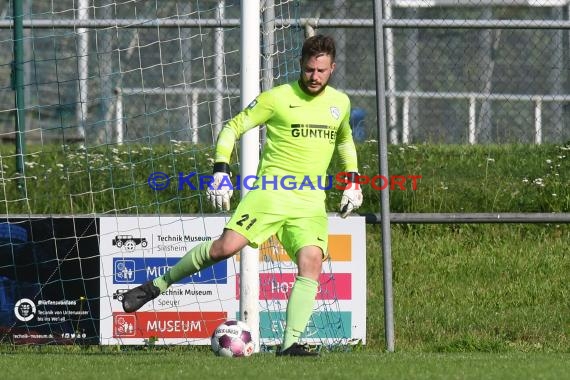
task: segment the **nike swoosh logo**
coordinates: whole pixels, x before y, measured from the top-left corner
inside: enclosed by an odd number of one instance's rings
[[[289,108],[296,108],[301,107],[301,105],[289,105]]]
[[[317,238],[318,241],[323,241],[324,243],[324,240],[322,238],[318,237]]]

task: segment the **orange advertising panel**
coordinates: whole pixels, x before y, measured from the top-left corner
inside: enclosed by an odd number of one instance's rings
[[[352,257],[352,236],[349,234],[330,234],[328,241],[328,247],[329,255],[332,261],[351,261]],[[260,257],[260,261],[291,261],[287,253],[279,242],[277,238],[273,236],[259,247]]]

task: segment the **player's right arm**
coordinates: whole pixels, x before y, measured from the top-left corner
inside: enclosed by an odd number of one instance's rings
[[[274,112],[274,99],[272,95],[272,91],[268,91],[261,94],[243,110],[229,121],[222,129],[219,134],[216,145],[215,156],[215,162],[223,162],[229,164],[232,152],[236,142],[245,132],[261,124],[263,124],[273,116]]]
[[[215,150],[215,161],[213,171],[213,182],[208,188],[206,192],[208,199],[215,209],[220,210],[230,210],[230,199],[233,193],[229,177],[230,173],[230,166],[231,154],[234,148],[236,141],[247,131],[265,122],[270,119],[274,112],[272,92],[267,92],[261,94],[243,110],[226,124],[219,133]]]

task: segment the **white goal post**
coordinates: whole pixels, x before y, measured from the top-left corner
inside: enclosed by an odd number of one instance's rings
[[[260,20],[260,5],[258,1],[241,1],[242,13],[241,42],[241,109],[245,108],[260,93]],[[240,259],[240,268],[242,281],[240,283],[240,318],[252,328],[254,342],[259,342],[259,310],[258,306],[259,284],[259,250],[246,246],[242,251]],[[259,126],[247,132],[241,139],[241,172],[242,178],[256,173],[259,160]],[[248,190],[244,189],[241,194],[243,199]],[[259,351],[260,344],[256,344],[256,351]]]

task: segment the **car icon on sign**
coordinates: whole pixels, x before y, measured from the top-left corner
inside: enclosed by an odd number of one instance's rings
[[[146,238],[136,238],[131,235],[118,235],[112,240],[112,244],[117,247],[120,248],[124,246],[127,251],[133,251],[137,245],[141,245],[144,249],[148,244]]]

